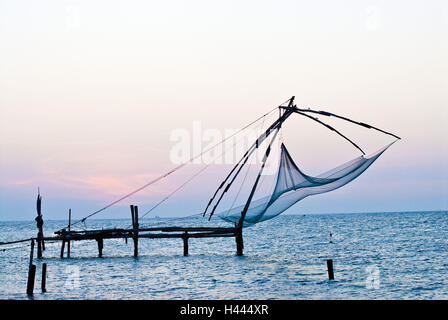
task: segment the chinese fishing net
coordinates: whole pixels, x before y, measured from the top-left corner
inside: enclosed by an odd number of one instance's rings
[[[294,162],[284,144],[281,145],[281,151],[275,187],[272,194],[251,202],[243,223],[244,226],[249,226],[275,217],[283,212],[299,201],[311,195],[322,194],[340,188],[353,180],[363,173],[367,168],[375,162],[384,151],[392,145],[392,142],[369,157],[360,156],[327,172],[314,177],[303,173]],[[244,205],[242,205],[217,214],[223,220],[233,223],[239,222]]]

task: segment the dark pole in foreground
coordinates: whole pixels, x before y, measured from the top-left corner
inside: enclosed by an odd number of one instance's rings
[[[135,225],[134,212],[134,205],[130,205],[131,215],[132,223],[133,229]]]
[[[32,238],[31,243],[30,261],[27,284],[27,294],[31,296],[33,295],[34,287],[34,283],[35,277],[36,267],[33,263],[34,245],[34,241]]]
[[[328,272],[329,280],[334,280],[333,264],[333,260],[331,259],[329,259],[325,262],[327,262],[327,266]]]
[[[101,259],[102,256],[103,246],[103,240],[102,238],[98,238],[97,240],[98,248],[98,255]]]
[[[31,242],[30,257],[29,267],[31,268],[31,267],[33,263],[34,247],[35,243],[34,245],[34,239],[32,239]]]
[[[138,206],[135,206],[134,208],[135,226],[136,233],[135,234],[135,241],[134,256],[137,257],[138,255],[138,243],[139,237],[138,239],[139,229],[139,221],[138,210]]]
[[[69,217],[68,232],[70,232],[71,228],[71,209],[69,209]],[[67,244],[67,257],[70,258],[70,242],[68,239]]]
[[[259,171],[256,179],[245,205],[238,223],[236,227],[236,231],[235,236],[237,247],[237,255],[242,256],[244,247],[243,242],[242,231],[246,214],[249,209],[251,203],[267,161],[272,145],[278,134],[282,124],[293,112],[287,109],[276,121],[274,126],[269,128],[263,135],[268,136],[270,132],[274,132],[263,157],[262,164]],[[290,109],[293,105],[294,99],[294,95],[289,101],[288,106]],[[258,149],[258,141],[256,146]],[[260,139],[258,137],[257,141]]]
[[[138,255],[138,232],[139,228],[138,215],[138,206],[131,205],[131,211],[133,226],[133,230],[134,250],[134,257],[137,257]]]
[[[243,254],[243,250],[244,246],[243,243],[242,231],[242,227],[237,227],[235,237],[237,249],[237,256],[242,256]]]
[[[42,245],[41,234],[39,231],[38,236],[38,238],[37,243],[38,241],[38,246],[37,255],[39,259],[42,258]]]
[[[27,293],[30,297],[31,296],[33,295],[35,278],[36,268],[35,264],[31,265],[30,270],[29,268],[27,287]]]
[[[38,251],[37,255],[39,259],[42,258],[42,251],[45,250],[45,247],[43,239],[43,224],[44,224],[41,212],[41,198],[39,189],[38,188],[37,207],[37,216],[35,220],[37,224],[38,232],[37,241],[38,247]]]
[[[42,273],[41,288],[42,292],[46,292],[47,291],[46,288],[46,275],[47,265],[48,264],[44,263],[42,265]]]
[[[184,256],[188,256],[188,233],[186,230],[183,236],[184,248],[184,254],[183,254]]]
[[[61,250],[60,257],[61,259],[65,257],[64,256],[65,242],[67,241],[63,240],[62,241]],[[65,235],[64,236],[65,238]]]

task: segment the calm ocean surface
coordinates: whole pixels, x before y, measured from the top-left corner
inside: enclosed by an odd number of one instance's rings
[[[75,242],[72,246],[72,259],[59,259],[60,244],[48,244],[42,260],[34,259],[37,269],[34,299],[448,299],[448,211],[436,212],[340,214],[281,216],[244,230],[245,256],[235,257],[235,238],[201,239],[190,239],[189,246],[190,257],[183,257],[183,244],[181,239],[140,239],[139,244],[139,257],[134,259],[132,240],[104,240],[103,258],[97,258],[97,246],[95,241]],[[29,246],[19,244],[0,247],[0,299],[28,299],[25,293],[29,259]],[[0,222],[0,241],[8,241],[36,236],[35,222]],[[88,220],[87,227],[92,228],[129,226],[130,220]],[[43,261],[48,264],[47,293],[40,293],[40,274]],[[44,231],[47,236],[65,225],[66,221],[45,221]],[[334,261],[335,281],[327,281],[326,258]],[[203,219],[197,218],[170,225],[196,225]],[[333,243],[330,242],[329,232],[333,234]],[[157,220],[149,219],[140,222],[152,222]]]

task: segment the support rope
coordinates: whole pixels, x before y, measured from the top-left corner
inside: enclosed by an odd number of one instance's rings
[[[159,181],[173,173],[201,156],[206,153],[228,140],[239,133],[245,130],[260,120],[263,119],[278,108],[276,107],[271,110],[250,123],[231,135],[227,137],[222,139],[221,141],[195,156],[191,158],[186,162],[183,163],[172,169],[166,173],[152,180],[146,184],[135,190],[116,200],[112,202],[100,209],[71,224],[71,226],[76,225],[97,214],[122,201],[128,198],[142,190]]]

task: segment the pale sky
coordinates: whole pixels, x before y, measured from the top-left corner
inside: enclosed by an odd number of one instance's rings
[[[192,130],[194,121],[199,121],[203,129],[238,129],[295,95],[297,106],[326,110],[383,128],[402,137],[363,175],[345,187],[328,194],[308,198],[295,205],[288,213],[311,213],[438,210],[448,209],[448,79],[448,2],[444,1],[138,1],[32,1],[0,0],[0,220],[34,219],[37,187],[41,188],[44,216],[48,219],[66,219],[68,208],[73,208],[74,217],[81,217],[133,190],[175,166],[170,160],[171,134],[176,129]],[[320,173],[359,155],[350,145],[327,130],[296,116],[285,125],[283,136],[289,151],[305,172]],[[204,207],[226,171],[218,168],[188,189],[154,216],[189,215]],[[330,121],[372,153],[393,139],[379,133]],[[152,188],[122,204],[137,203],[144,209],[167,194],[195,170],[187,168],[179,177]],[[129,216],[128,208],[120,205],[110,213],[105,212],[97,218]]]

